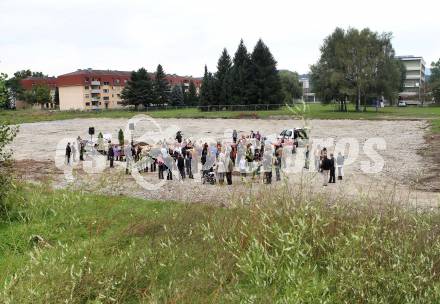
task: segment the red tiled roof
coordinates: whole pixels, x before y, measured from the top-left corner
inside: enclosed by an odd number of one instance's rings
[[[56,89],[54,88],[57,87],[57,78],[55,77],[28,77],[19,81],[22,87],[26,90],[31,90],[34,85],[39,85],[43,84],[48,86],[52,89]]]

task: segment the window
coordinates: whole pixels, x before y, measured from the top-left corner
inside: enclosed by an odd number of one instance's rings
[[[104,93],[108,93],[110,91],[107,89],[103,89],[103,90]]]
[[[127,83],[127,80],[124,80],[124,83]]]
[[[101,102],[99,102],[99,105],[101,105]]]
[[[86,106],[90,106],[90,102],[86,102],[85,104]]]
[[[89,98],[89,94],[85,94],[85,98]]]
[[[87,90],[89,89],[89,86],[88,85],[84,87],[86,91]]]
[[[108,101],[109,99],[110,98],[106,96],[104,97],[103,98],[104,101]]]
[[[114,97],[114,94],[112,94],[112,97]]]
[[[115,79],[115,84],[119,84],[120,82],[120,80],[119,79]]]
[[[106,85],[109,85],[109,82],[105,82],[102,84]]]
[[[85,77],[85,81],[88,82],[89,82],[89,77]]]

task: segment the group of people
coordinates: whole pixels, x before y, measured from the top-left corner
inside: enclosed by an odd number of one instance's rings
[[[337,167],[338,171],[338,180],[343,180],[343,170],[345,159],[345,155],[344,157],[340,151],[335,159],[333,152],[328,155],[326,147],[320,149],[319,145],[315,152],[315,167],[319,169],[323,176],[323,186],[327,186],[328,183],[336,183],[336,178],[335,176]]]
[[[210,145],[206,142],[194,142],[190,139],[184,139],[182,131],[178,131],[174,139],[164,140],[153,145],[145,143],[133,143],[122,145],[114,144],[110,141],[106,142],[106,148],[102,149],[102,145],[91,143],[93,150],[106,155],[110,168],[114,168],[114,161],[126,161],[126,175],[135,170],[142,172],[157,172],[159,179],[173,180],[173,176],[179,180],[194,179],[194,175],[199,173],[203,182],[224,184],[225,180],[228,185],[233,184],[233,175],[239,175],[243,182],[249,175],[253,179],[257,178],[268,184],[272,183],[272,175],[275,170],[275,180],[280,182],[282,170],[288,167],[287,157],[296,154],[298,150],[298,142],[296,138],[290,139],[281,138],[273,142],[269,141],[259,131],[239,134],[236,130],[232,130],[232,139]],[[315,169],[323,174],[323,185],[336,182],[336,169],[338,169],[338,179],[342,180],[344,162],[345,158],[340,152],[336,158],[331,152],[328,157],[327,149],[318,147],[315,151]],[[80,150],[80,160],[84,160],[85,147],[87,142],[78,137],[76,144],[68,143],[66,149],[66,161],[69,165],[72,159],[76,162],[76,152]],[[304,154],[304,168],[309,170],[310,160],[310,150],[309,145],[305,145]]]

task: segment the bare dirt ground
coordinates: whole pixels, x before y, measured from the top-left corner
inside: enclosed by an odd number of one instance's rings
[[[335,196],[354,196],[389,195],[394,199],[403,199],[412,203],[433,206],[440,202],[438,193],[432,192],[437,189],[428,182],[432,177],[434,165],[433,158],[418,152],[428,147],[424,137],[428,124],[423,121],[380,121],[348,120],[311,120],[306,123],[311,129],[312,140],[334,138],[336,142],[344,138],[355,138],[359,143],[359,154],[355,161],[346,167],[344,180],[323,189],[321,175],[315,172],[303,171],[288,174],[283,181],[269,186],[265,185],[258,179],[242,182],[238,176],[234,177],[234,186],[202,185],[199,178],[182,181],[175,180],[168,182],[158,190],[148,191],[137,185],[133,178],[124,174],[123,165],[117,169],[106,169],[100,174],[86,174],[78,163],[74,164],[74,182],[64,179],[63,168],[56,168],[54,160],[58,144],[65,138],[72,140],[78,136],[88,138],[88,126],[95,126],[96,132],[111,133],[115,142],[119,128],[127,128],[127,119],[75,119],[70,120],[25,124],[21,124],[19,134],[12,144],[17,174],[27,180],[40,181],[51,179],[55,187],[79,187],[102,193],[132,195],[141,198],[225,204],[233,199],[246,200],[250,193],[261,191],[269,191],[286,183],[294,185],[306,185],[310,191],[331,194]],[[153,122],[136,123],[135,140],[152,131],[158,131],[160,138],[172,138],[176,130],[182,130],[185,137],[189,137],[197,141],[213,141],[229,136],[231,129],[247,133],[258,130],[265,135],[277,134],[285,128],[303,126],[304,122],[298,120],[212,119],[157,119]],[[384,166],[381,172],[373,174],[363,172],[360,165],[361,161],[370,160],[365,153],[365,141],[373,137],[383,138],[386,144],[386,150],[375,150],[384,160]],[[157,173],[142,173],[145,180],[152,184],[157,183]],[[417,190],[423,182],[423,191]],[[64,144],[58,147],[63,153]],[[328,145],[331,152],[332,147]]]

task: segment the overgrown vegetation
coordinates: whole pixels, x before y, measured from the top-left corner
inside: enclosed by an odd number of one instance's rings
[[[0,124],[0,219],[5,218],[7,209],[6,202],[6,196],[13,186],[12,181],[11,153],[7,146],[13,139],[17,133],[18,129],[15,127]]]
[[[208,303],[218,302],[233,303],[242,302],[265,303],[269,302],[294,303],[437,303],[440,297],[439,273],[440,245],[438,212],[416,213],[388,203],[337,200],[330,202],[324,198],[293,194],[287,188],[258,199],[252,198],[247,202],[228,209],[207,205],[151,202],[133,198],[100,196],[68,191],[51,191],[44,187],[27,185],[12,194],[11,221],[0,224],[0,275],[2,282],[0,289],[0,303],[138,303]]]

